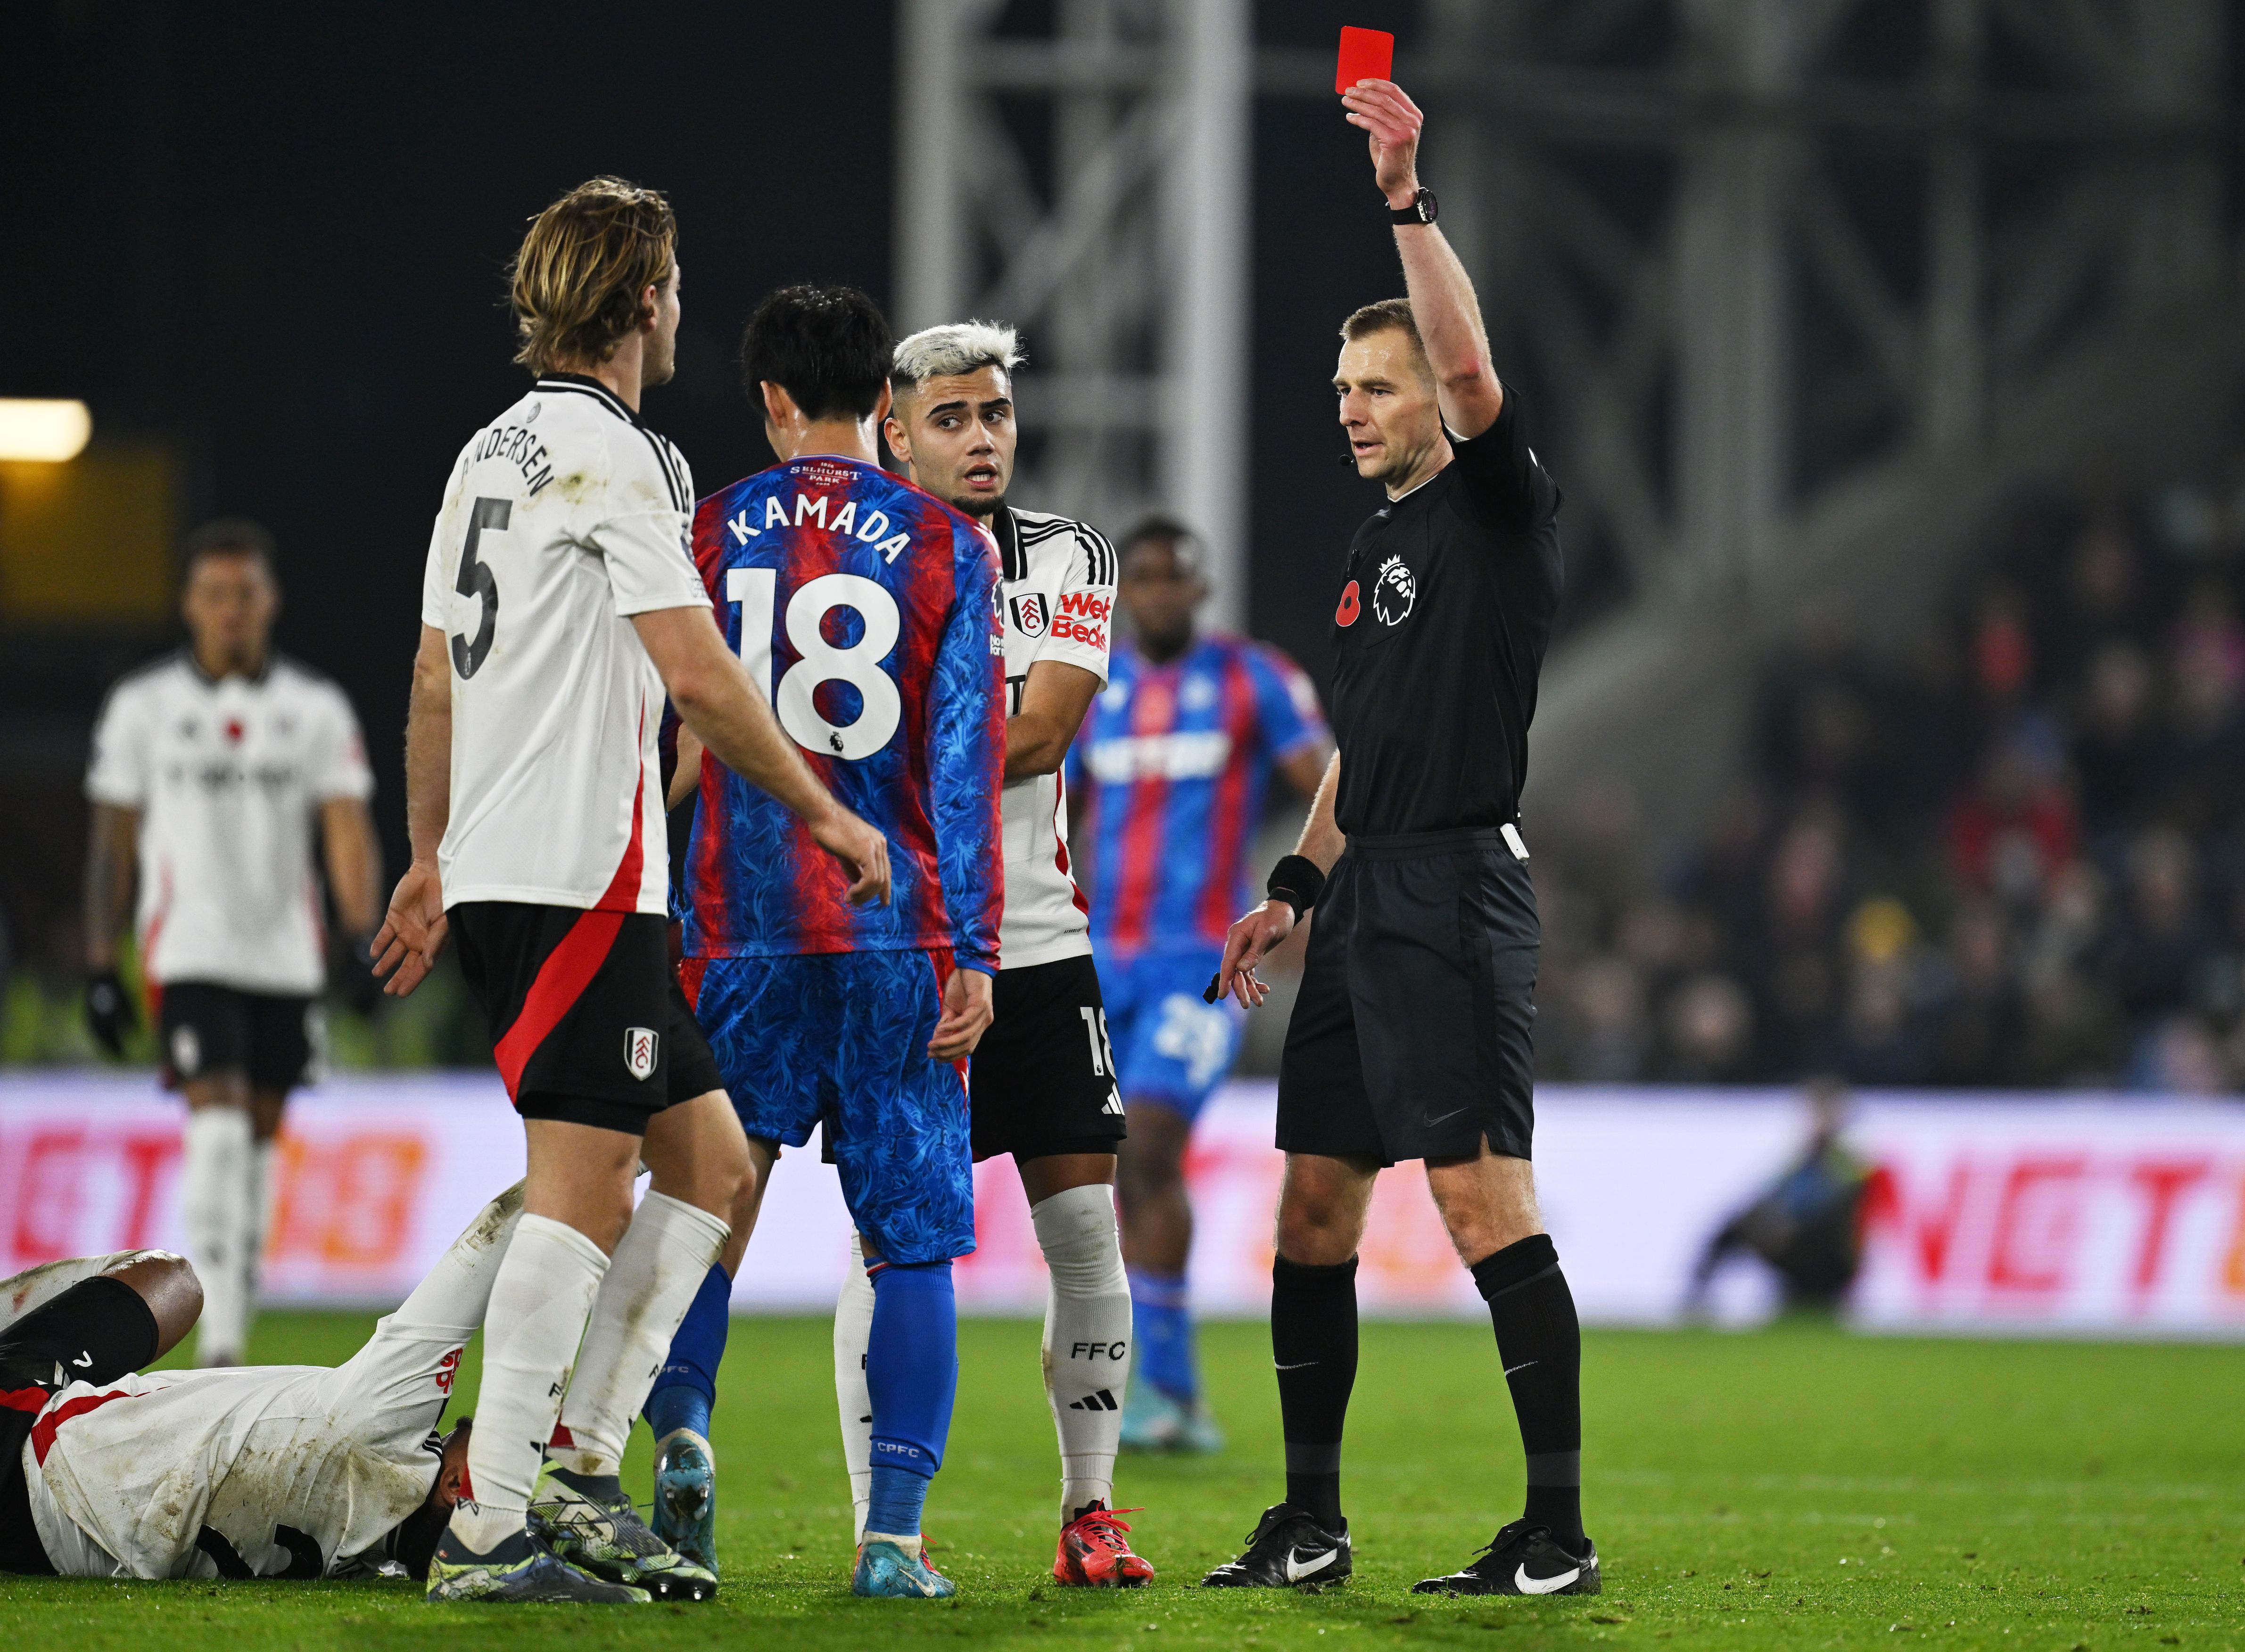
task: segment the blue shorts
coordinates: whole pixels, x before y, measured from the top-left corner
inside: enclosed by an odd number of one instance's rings
[[[932,1060],[925,1052],[940,1014],[941,985],[950,968],[950,954],[912,950],[687,961],[682,972],[743,1128],[751,1137],[801,1148],[815,1125],[822,1125],[837,1163],[845,1202],[858,1229],[885,1259],[900,1263],[953,1260],[974,1249],[973,1173],[967,1084],[957,1066]]]
[[[1231,1069],[1240,1039],[1245,1012],[1229,998],[1211,1006],[1202,995],[1221,959],[1219,949],[1127,954],[1102,953],[1099,964],[1109,1035],[1120,1087],[1128,1104],[1151,1100],[1169,1107],[1191,1121]]]

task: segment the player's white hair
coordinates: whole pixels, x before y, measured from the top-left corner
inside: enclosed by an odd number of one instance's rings
[[[973,373],[986,367],[995,367],[1009,373],[1023,361],[1015,328],[1002,323],[976,320],[926,328],[899,342],[893,355],[892,379],[916,386],[932,378]]]

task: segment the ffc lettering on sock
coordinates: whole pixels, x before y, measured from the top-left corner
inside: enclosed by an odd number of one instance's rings
[[[1132,1310],[1129,1279],[1122,1263],[1112,1188],[1102,1183],[1066,1189],[1031,1207],[1031,1217],[1050,1276],[1042,1353],[1044,1378],[1059,1444],[1062,1472],[1061,1520],[1093,1501],[1113,1502],[1114,1468],[1121,1428],[1121,1400],[1128,1387],[1131,1365]]]

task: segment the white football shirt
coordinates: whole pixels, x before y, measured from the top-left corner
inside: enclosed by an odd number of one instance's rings
[[[1005,654],[1008,716],[1018,712],[1030,666],[1040,660],[1058,660],[1091,672],[1102,685],[1107,678],[1117,563],[1110,545],[1089,524],[1002,505],[992,522],[1000,551],[1005,617]],[[1071,873],[1063,779],[1057,772],[1009,782],[1002,795],[1006,896],[1000,938],[1001,968],[1028,967],[1091,953],[1087,904]]]
[[[458,460],[429,546],[422,620],[447,633],[452,663],[451,810],[438,857],[445,904],[491,900],[650,913],[665,912],[668,867],[657,743],[665,689],[630,620],[635,613],[709,604],[689,554],[693,484],[683,457],[607,389],[589,378],[551,374],[470,441]]]
[[[426,1500],[439,1465],[433,1430],[451,1389],[460,1349],[473,1329],[415,1324],[391,1315],[362,1351],[343,1367],[238,1367],[134,1374],[105,1385],[71,1384],[52,1398],[34,1423],[21,1459],[33,1519],[46,1552],[62,1574],[158,1579],[223,1576],[222,1558],[261,1576],[318,1576],[348,1569]]]
[[[367,799],[374,789],[358,727],[346,696],[329,680],[287,659],[275,657],[260,677],[209,678],[185,650],[125,677],[112,690],[95,731],[85,792],[94,802],[139,811],[137,928],[145,974],[155,983],[206,982],[248,992],[291,996],[316,995],[325,985],[324,935],[315,855],[320,804],[336,797]]]

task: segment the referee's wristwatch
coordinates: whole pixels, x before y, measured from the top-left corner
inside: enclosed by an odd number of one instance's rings
[[[1390,207],[1389,213],[1391,222],[1395,226],[1433,225],[1438,220],[1438,200],[1432,190],[1421,186],[1416,192],[1411,202],[1403,207]]]

